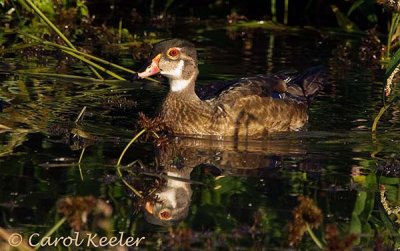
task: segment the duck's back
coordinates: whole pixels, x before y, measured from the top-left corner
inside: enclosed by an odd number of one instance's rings
[[[223,131],[225,136],[250,136],[261,135],[267,132],[299,130],[307,122],[308,118],[307,112],[309,104],[318,91],[322,88],[324,80],[324,70],[320,67],[314,67],[299,75],[291,73],[279,73],[271,76],[261,75],[241,79],[235,83],[218,90],[217,95],[207,101],[214,109],[212,126],[214,131]]]

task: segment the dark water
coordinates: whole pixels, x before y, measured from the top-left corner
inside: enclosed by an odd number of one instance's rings
[[[289,249],[289,222],[293,221],[292,211],[298,204],[298,196],[310,197],[322,211],[323,223],[313,231],[323,244],[329,243],[325,229],[330,224],[336,224],[342,241],[352,233],[357,236],[353,244],[364,249],[382,245],[392,248],[400,246],[395,214],[389,214],[381,202],[380,184],[385,187],[388,204],[392,209],[398,205],[400,192],[396,158],[400,147],[399,120],[399,107],[392,108],[383,116],[377,137],[371,137],[370,129],[373,119],[381,105],[382,72],[373,60],[361,60],[358,53],[362,45],[359,37],[331,36],[305,30],[297,33],[260,31],[228,31],[219,29],[179,27],[167,36],[188,37],[195,41],[198,47],[200,70],[199,85],[207,85],[216,80],[223,80],[261,73],[270,73],[286,69],[304,69],[311,66],[324,65],[328,73],[327,87],[314,101],[309,113],[310,120],[306,130],[299,132],[273,134],[261,141],[239,142],[224,140],[177,138],[161,149],[157,149],[151,142],[141,142],[133,145],[122,160],[124,165],[140,159],[143,165],[123,169],[125,179],[145,194],[154,187],[164,189],[172,180],[153,176],[168,171],[170,175],[178,175],[191,181],[174,181],[187,192],[180,195],[181,200],[190,204],[188,215],[171,227],[150,225],[139,204],[144,202],[133,195],[116,174],[116,164],[122,150],[137,131],[138,112],[143,111],[151,117],[167,92],[167,87],[146,81],[131,83],[119,81],[103,83],[18,74],[9,65],[32,71],[53,72],[58,62],[51,58],[44,64],[35,60],[26,60],[20,56],[7,58],[0,75],[0,95],[5,107],[0,114],[0,124],[11,129],[0,129],[0,226],[11,232],[22,233],[26,238],[36,232],[43,236],[61,217],[56,211],[56,201],[68,195],[79,196],[92,195],[109,203],[113,207],[112,227],[102,231],[115,236],[121,231],[133,236],[147,238],[138,246],[143,249],[234,249],[245,250],[249,248],[274,250]],[[319,249],[306,232],[299,246],[302,250]],[[128,53],[123,54],[117,62],[133,69],[139,69],[140,63],[134,64]],[[85,75],[90,74],[87,69],[76,64],[67,74]],[[66,222],[56,235],[61,236],[72,235]],[[85,105],[86,109],[83,119],[75,125],[74,121]],[[83,147],[85,148],[80,166],[78,163]]]

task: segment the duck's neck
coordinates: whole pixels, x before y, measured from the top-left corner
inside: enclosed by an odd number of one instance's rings
[[[173,78],[169,79],[170,90],[169,94],[175,96],[179,96],[182,98],[198,99],[198,97],[196,93],[195,92],[195,82],[197,78],[198,74],[198,71],[194,71],[189,77],[176,79],[177,78]]]
[[[162,119],[174,134],[194,134],[194,133],[207,135],[211,134],[208,131],[212,109],[207,103],[199,98],[195,92],[195,82],[197,75],[197,71],[188,78],[184,78],[179,80],[170,79],[170,90],[166,98],[163,103],[160,114]],[[199,121],[202,121],[200,126]]]

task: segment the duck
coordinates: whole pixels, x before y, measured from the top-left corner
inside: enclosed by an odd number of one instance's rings
[[[286,72],[279,72],[275,74],[261,74],[254,76],[246,77],[224,84],[219,88],[214,88],[212,95],[206,95],[202,98],[195,92],[196,81],[199,74],[197,54],[194,44],[182,39],[168,39],[155,44],[150,55],[151,60],[137,74],[137,78],[144,78],[159,74],[167,78],[169,83],[169,91],[162,104],[159,113],[161,119],[174,135],[186,135],[234,137],[262,137],[269,133],[277,132],[300,131],[308,121],[308,112],[311,102],[319,91],[323,89],[325,78],[325,71],[322,65],[309,68],[302,73]]]

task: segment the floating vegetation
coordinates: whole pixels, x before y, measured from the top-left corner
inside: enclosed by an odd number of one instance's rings
[[[135,108],[137,107],[137,101],[136,101],[129,99],[126,97],[116,96],[114,96],[103,100],[102,105],[103,103],[104,108],[115,108],[125,110]]]
[[[325,233],[325,238],[327,243],[326,247],[327,246],[325,250],[330,251],[339,251],[353,250],[353,247],[357,237],[355,234],[349,234],[349,235],[344,237],[344,238],[341,237],[339,232],[337,226],[333,224],[329,224],[326,226]]]
[[[52,23],[40,9],[36,7],[36,5],[29,0],[24,0],[26,4],[32,8],[34,10],[36,14],[40,16],[43,21],[63,40],[69,47],[75,51],[77,51],[77,49],[75,47],[61,31]],[[89,67],[92,71],[99,79],[103,79],[99,73],[90,65],[89,66]],[[82,59],[84,62],[88,63],[88,61],[85,61]],[[76,54],[70,53],[71,55],[75,55]]]
[[[361,45],[359,51],[359,56],[360,58],[363,62],[371,64],[371,62],[375,63],[380,64],[382,59],[384,56],[386,51],[385,47],[382,43],[379,38],[379,35],[375,28],[367,31],[367,36],[362,38],[361,41]]]
[[[336,5],[331,5],[331,8],[335,15],[337,20],[338,25],[346,31],[349,32],[359,32],[360,30],[358,26],[353,22],[343,13],[342,13]]]
[[[318,247],[321,248],[324,246],[322,244],[314,234],[312,230],[314,228],[318,228],[321,224],[323,219],[321,210],[316,206],[313,200],[307,197],[300,196],[298,197],[299,205],[292,211],[293,217],[293,222],[289,226],[289,244],[292,246],[297,246],[302,239],[304,234],[308,232]]]
[[[395,12],[396,12],[400,13],[400,3],[398,1],[394,0],[377,0],[378,3]]]
[[[229,23],[228,24],[228,29],[232,29],[249,28],[253,29],[257,28],[270,30],[285,31],[299,31],[300,29],[294,27],[290,27],[270,21],[266,21],[262,20],[258,21],[249,21],[235,20],[235,22]]]
[[[147,141],[150,137],[155,138],[155,142],[157,146],[161,146],[161,144],[165,144],[167,141],[165,137],[160,137],[157,133],[168,129],[159,116],[152,119],[147,117],[143,113],[139,113],[139,120],[138,125],[142,128],[130,141],[125,147],[121,153],[118,159],[117,164],[117,171],[118,175],[122,180],[125,185],[136,195],[140,198],[143,198],[143,195],[139,192],[130,184],[123,177],[121,170],[121,163],[124,156],[132,144],[136,142],[141,136],[145,134],[145,138]]]
[[[112,212],[112,207],[102,200],[96,198],[92,196],[88,196],[82,197],[79,196],[75,197],[69,196],[59,200],[57,203],[57,211],[64,216],[70,227],[76,231],[80,231],[83,229],[88,229],[90,224],[92,226],[89,228],[93,229],[93,225],[98,227],[103,228],[109,225],[109,223],[105,224],[103,220],[109,221],[111,220]],[[110,229],[104,229],[108,231],[112,229]],[[94,221],[89,223],[89,220]]]
[[[377,170],[381,172],[384,176],[395,177],[400,177],[400,159],[398,156],[394,156],[391,158],[380,162]]]
[[[32,39],[36,42],[25,45],[23,46],[28,46],[28,50],[30,50],[29,47],[43,46],[56,48],[60,50],[64,53],[77,59],[88,65],[88,66],[93,73],[98,79],[103,80],[103,77],[97,72],[100,71],[116,79],[121,80],[126,80],[116,73],[98,64],[98,63],[105,64],[107,68],[108,66],[113,67],[126,72],[130,74],[135,74],[135,72],[131,70],[116,64],[107,61],[98,57],[93,56],[85,52],[78,50],[72,43],[34,3],[29,0],[26,0],[25,3],[26,3],[25,7],[29,7],[39,16],[58,37],[54,38],[55,42],[52,42],[45,38],[40,38],[31,34],[28,34],[24,32],[18,31],[21,35],[30,39]],[[33,50],[35,56],[41,53],[37,49]],[[33,54],[28,52],[24,54],[26,55]],[[150,78],[146,78],[152,81],[157,81]],[[20,48],[16,47],[12,50],[17,50]],[[10,52],[10,49],[6,49],[8,50],[3,52]],[[59,37],[62,41],[57,41]],[[115,37],[114,35],[109,37]],[[64,46],[65,43],[68,46]],[[93,62],[94,61],[99,62],[97,63]]]
[[[171,133],[171,132],[170,128],[168,128],[165,122],[166,121],[163,121],[161,117],[157,116],[153,118],[151,118],[147,117],[144,113],[140,112],[139,114],[139,118],[138,123],[139,128],[144,128],[148,132],[146,135],[146,139],[148,139],[151,135],[151,137],[156,139],[156,140],[160,139],[159,133]]]

